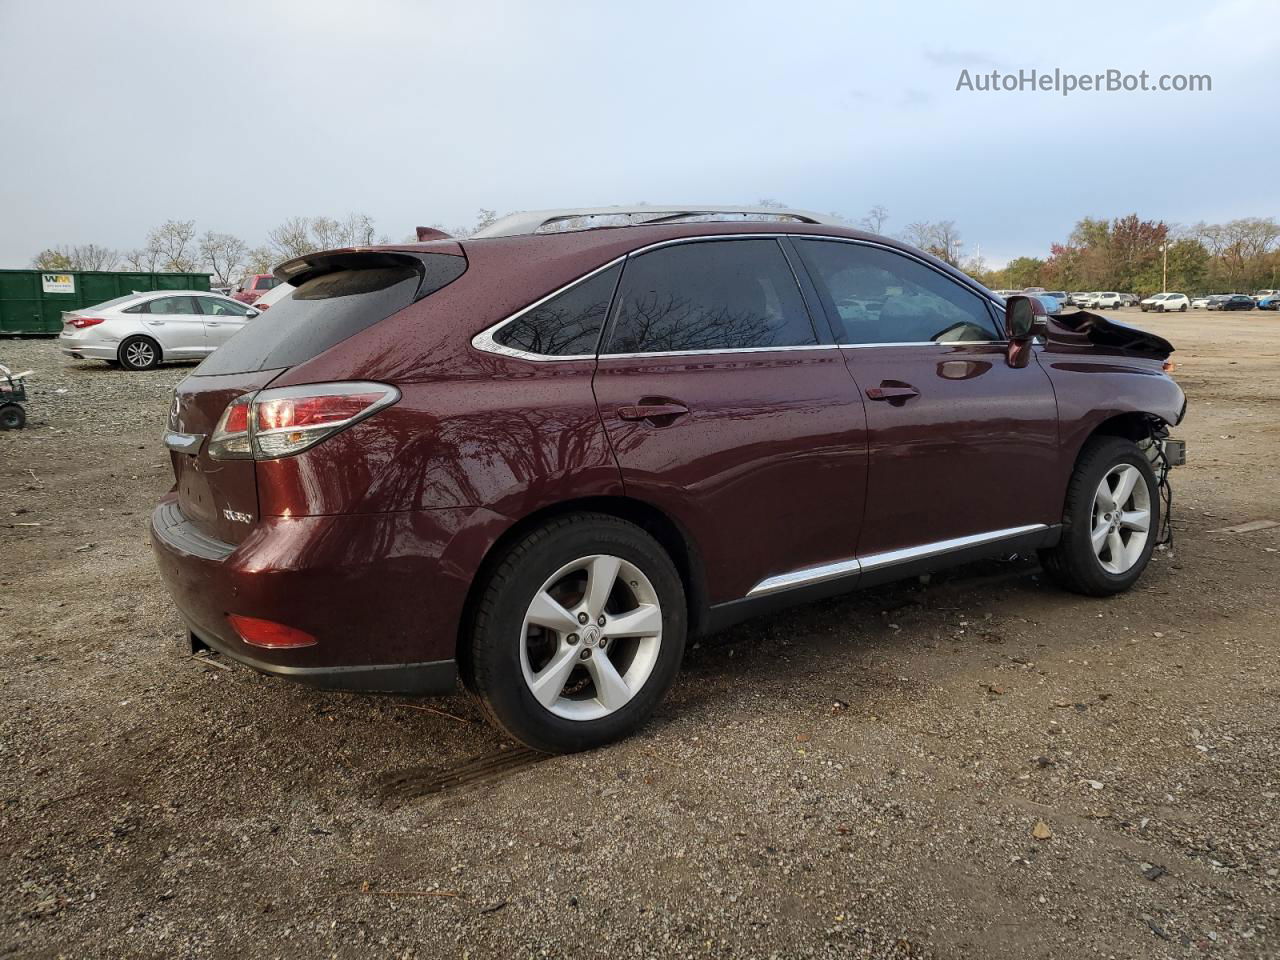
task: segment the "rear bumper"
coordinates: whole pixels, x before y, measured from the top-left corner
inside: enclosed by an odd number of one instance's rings
[[[117,358],[118,344],[94,343],[80,343],[73,340],[62,339],[59,344],[61,352],[65,355],[74,359],[90,359],[113,360]]]
[[[203,648],[218,652],[256,671],[324,689],[360,692],[379,692],[413,694],[448,694],[455,689],[458,677],[456,660],[446,660],[417,663],[364,666],[312,667],[297,667],[283,666],[250,657],[211,635],[202,636],[196,629],[189,629],[185,652],[194,654]]]
[[[151,517],[150,535],[161,576],[197,646],[206,646],[259,671],[325,688],[431,694],[452,693],[456,684],[456,642],[470,577],[467,565],[457,562],[450,550],[473,511],[444,510],[403,513],[260,519],[241,544],[229,544],[203,534],[183,516],[172,493],[163,498]],[[268,619],[305,631],[318,639],[313,647],[269,650],[247,644],[229,624],[228,613]]]

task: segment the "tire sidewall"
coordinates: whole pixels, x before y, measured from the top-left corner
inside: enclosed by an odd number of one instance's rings
[[[1154,471],[1148,459],[1133,442],[1113,437],[1096,447],[1081,465],[1079,487],[1083,495],[1072,505],[1068,529],[1064,535],[1069,538],[1069,555],[1081,575],[1098,594],[1118,593],[1128,589],[1141,577],[1154,551],[1161,524],[1161,501]],[[1091,543],[1093,497],[1104,476],[1121,464],[1135,465],[1147,485],[1151,504],[1151,522],[1148,538],[1142,554],[1134,565],[1123,574],[1113,574],[1105,570]]]
[[[160,364],[161,352],[157,342],[148,337],[135,335],[127,338],[122,342],[118,351],[118,362],[123,368],[134,371],[141,371],[153,369]],[[142,341],[151,344],[153,352],[153,361],[148,365],[142,366],[131,363],[127,358],[127,349],[131,344]]]
[[[506,577],[500,567],[489,587],[492,592],[488,615],[478,619],[472,640],[470,676],[488,710],[505,730],[529,746],[549,752],[566,752],[587,749],[622,738],[637,729],[654,710],[674,681],[683,657],[687,628],[684,589],[676,568],[664,550],[637,526],[602,517],[600,522],[585,521],[557,528],[531,545]],[[524,618],[532,598],[551,574],[568,562],[594,554],[610,554],[631,562],[646,574],[658,595],[663,617],[663,635],[658,660],[643,688],[624,707],[609,716],[589,721],[568,720],[551,713],[536,700],[524,679],[520,656]]]
[[[17,404],[12,403],[0,405],[0,430],[13,430],[22,429],[25,425],[25,412],[21,406]]]

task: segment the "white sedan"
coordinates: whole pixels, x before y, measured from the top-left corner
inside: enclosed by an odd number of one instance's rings
[[[63,313],[64,328],[58,340],[62,353],[74,359],[97,359],[132,370],[152,369],[163,361],[204,358],[260,313],[256,309],[225,296],[205,291],[152,291],[131,294],[90,307]]]

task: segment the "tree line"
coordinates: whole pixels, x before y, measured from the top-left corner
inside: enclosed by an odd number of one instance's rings
[[[1079,221],[1065,242],[1052,244],[1047,258],[1018,257],[1001,269],[980,274],[979,279],[995,289],[1021,289],[1031,286],[1062,290],[1113,290],[1146,295],[1164,290],[1195,294],[1218,293],[1247,293],[1280,285],[1280,224],[1273,218],[1249,217],[1218,224],[1200,222],[1187,228],[1139,218],[1136,213],[1110,220],[1087,217]]]
[[[896,233],[897,237],[965,271],[993,289],[1115,290],[1146,295],[1165,289],[1193,294],[1241,292],[1280,287],[1280,225],[1274,218],[1249,217],[1218,224],[1200,222],[1188,227],[1141,219],[1136,213],[1112,219],[1085,217],[1078,222],[1065,241],[1051,244],[1048,257],[1021,256],[999,269],[989,268],[976,249],[970,253],[954,220],[911,222]],[[228,285],[248,274],[270,272],[277,263],[320,249],[391,242],[367,214],[353,213],[340,220],[326,216],[292,217],[268,232],[264,243],[252,247],[234,234],[197,230],[195,220],[169,220],[148,232],[143,246],[123,251],[92,244],[60,246],[43,250],[31,260],[34,267],[47,270],[130,270],[152,272],[208,272],[218,285]],[[876,204],[860,219],[833,213],[832,217],[872,233],[884,234],[890,218],[886,207]],[[438,223],[430,225],[457,237],[466,237],[499,219],[496,210],[481,208],[474,224],[447,228]],[[785,205],[773,199],[762,199],[757,205],[781,209]]]
[[[121,250],[92,243],[56,246],[39,251],[32,259],[32,267],[43,270],[94,271],[125,270],[143,272],[209,273],[216,285],[228,286],[247,275],[271,272],[276,264],[317,250],[388,243],[390,238],[376,229],[374,218],[362,213],[351,213],[341,220],[325,216],[292,216],[268,232],[264,243],[252,247],[237,235],[209,230],[200,233],[194,220],[168,220],[147,232],[143,246]],[[480,209],[475,225],[448,229],[452,236],[464,237],[498,219],[494,210]],[[416,234],[400,238],[415,243]]]

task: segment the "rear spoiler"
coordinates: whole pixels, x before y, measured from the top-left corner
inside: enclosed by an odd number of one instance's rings
[[[426,296],[460,276],[467,269],[467,261],[460,245],[454,244],[428,253],[387,249],[367,249],[347,248],[306,254],[284,262],[276,267],[273,275],[282,281],[297,287],[312,279],[342,270],[364,270],[384,268],[410,267],[417,271],[422,280],[415,300]]]

